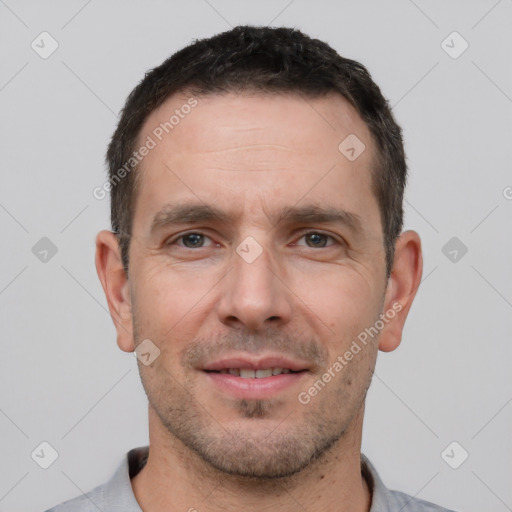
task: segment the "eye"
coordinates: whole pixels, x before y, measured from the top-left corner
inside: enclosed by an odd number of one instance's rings
[[[213,244],[205,245],[205,241],[208,240],[212,241],[210,237],[200,232],[190,232],[180,235],[179,237],[172,239],[164,245],[168,246],[177,245],[184,248],[191,249],[197,249],[207,247]],[[323,248],[332,247],[333,245],[340,244],[334,237],[317,231],[310,231],[302,235],[299,239],[305,239],[307,246],[313,248]],[[300,246],[304,244],[296,244]],[[332,242],[329,244],[329,240]]]
[[[199,232],[189,232],[178,237],[166,243],[166,246],[174,245],[179,241],[183,240],[183,244],[177,244],[181,247],[184,247],[190,249],[200,248],[205,247],[204,243],[206,239],[211,240],[210,238],[203,234]]]
[[[304,238],[309,247],[320,248],[331,247],[334,243],[327,245],[327,240],[330,239],[336,243],[339,243],[332,236],[324,234],[320,232],[312,231],[302,235],[301,239]]]

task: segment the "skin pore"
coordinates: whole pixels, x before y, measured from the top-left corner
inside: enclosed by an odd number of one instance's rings
[[[151,365],[138,364],[149,403],[150,454],[146,465],[132,481],[135,497],[145,512],[195,509],[200,512],[228,510],[260,511],[265,510],[367,512],[372,499],[359,467],[365,396],[371,381],[378,350],[392,351],[400,344],[403,326],[422,276],[421,242],[415,231],[405,231],[397,241],[392,275],[386,280],[384,243],[378,204],[372,192],[370,174],[375,158],[375,147],[368,128],[352,106],[338,94],[306,99],[294,94],[228,94],[197,97],[198,105],[144,157],[141,167],[141,187],[136,201],[129,258],[129,276],[124,274],[116,237],[108,230],[97,234],[96,266],[117,331],[117,343],[122,350],[130,352],[148,338],[161,352]],[[276,353],[306,368],[292,384],[263,398],[241,398],[215,384],[203,367],[224,357],[245,356],[258,360]],[[299,402],[298,393],[309,390],[348,349],[359,334],[399,303],[399,312],[306,404]],[[190,98],[186,93],[174,95],[149,115],[138,138],[141,143]],[[337,147],[351,133],[365,144],[365,150],[352,162]],[[214,209],[218,215],[191,216],[190,212],[202,209],[207,213]],[[319,212],[342,212],[339,218],[319,216]],[[243,254],[261,253],[249,263]]]

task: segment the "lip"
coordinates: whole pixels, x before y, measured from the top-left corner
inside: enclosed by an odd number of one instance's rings
[[[279,354],[267,354],[258,358],[247,354],[230,357],[225,357],[207,364],[203,367],[199,368],[213,386],[222,392],[241,399],[263,399],[268,398],[295,385],[307,375],[311,374],[312,364],[305,361],[295,360]],[[260,378],[244,378],[226,373],[214,373],[231,368],[258,370],[273,368],[288,369],[298,373],[289,373]]]
[[[296,361],[279,355],[271,355],[260,358],[256,358],[247,356],[241,356],[221,359],[208,364],[201,368],[201,370],[218,371],[225,369],[235,368],[257,370],[272,368],[287,368],[293,371],[311,370],[311,369],[307,362]]]
[[[216,388],[237,398],[244,399],[263,399],[268,398],[295,385],[306,376],[310,372],[304,371],[293,373],[283,374],[261,378],[242,378],[229,374],[225,374],[202,371],[206,377]]]

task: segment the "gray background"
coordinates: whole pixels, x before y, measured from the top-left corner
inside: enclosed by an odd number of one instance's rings
[[[406,200],[406,228],[418,230],[424,246],[424,278],[408,321],[400,349],[380,355],[367,403],[363,448],[387,485],[457,510],[471,512],[512,510],[512,391],[511,387],[512,279],[512,188],[511,157],[512,93],[511,42],[512,0],[434,2],[405,0],[371,2],[194,0],[185,2],[99,1],[0,1],[0,91],[2,156],[1,160],[0,219],[2,233],[0,307],[2,334],[0,417],[1,446],[0,511],[37,512],[107,480],[127,450],[147,443],[147,404],[138,375],[135,358],[117,349],[114,329],[94,266],[94,237],[99,230],[109,227],[109,202],[95,199],[91,191],[105,181],[104,153],[125,98],[146,72],[195,38],[209,36],[241,23],[294,26],[331,44],[337,51],[366,65],[392,105],[405,134],[410,177]],[[43,440],[51,444],[60,456],[47,470],[41,468],[30,456]],[[42,59],[30,45],[45,30],[60,44],[50,58]],[[458,469],[452,469],[440,454],[455,440],[470,456]],[[31,250],[42,237],[48,237],[59,250],[42,263]],[[441,250],[454,235],[469,249],[453,263]],[[449,36],[457,30],[470,47],[455,59],[444,50],[459,53],[464,42]],[[462,450],[457,446],[448,460],[460,463]]]

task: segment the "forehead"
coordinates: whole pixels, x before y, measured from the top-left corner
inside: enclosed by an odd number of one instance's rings
[[[374,145],[368,128],[353,106],[342,95],[334,94],[313,98],[292,94],[229,93],[194,97],[184,92],[172,96],[148,116],[139,135],[139,146],[151,139],[155,146],[144,158],[139,168],[141,186],[138,201],[142,215],[148,215],[161,205],[193,196],[203,202],[235,207],[236,200],[254,206],[253,213],[258,208],[252,198],[272,195],[272,202],[281,200],[284,206],[291,206],[305,196],[314,201],[336,207],[351,203],[354,208],[372,200],[370,179],[374,156]],[[347,144],[362,152],[356,159],[347,158]],[[354,146],[354,136],[360,145]]]
[[[200,144],[202,151],[236,148],[245,139],[251,142],[274,144],[285,141],[287,146],[296,145],[304,150],[322,147],[337,150],[337,141],[342,137],[354,132],[367,146],[372,144],[370,132],[354,107],[342,95],[333,93],[320,97],[310,97],[295,93],[277,94],[249,92],[214,94],[194,96],[184,91],[171,96],[148,116],[139,135],[139,141],[151,134],[162,145],[176,143],[174,150],[184,151],[191,149],[196,153]],[[235,134],[237,140],[231,140]],[[286,124],[286,130],[282,129]]]

